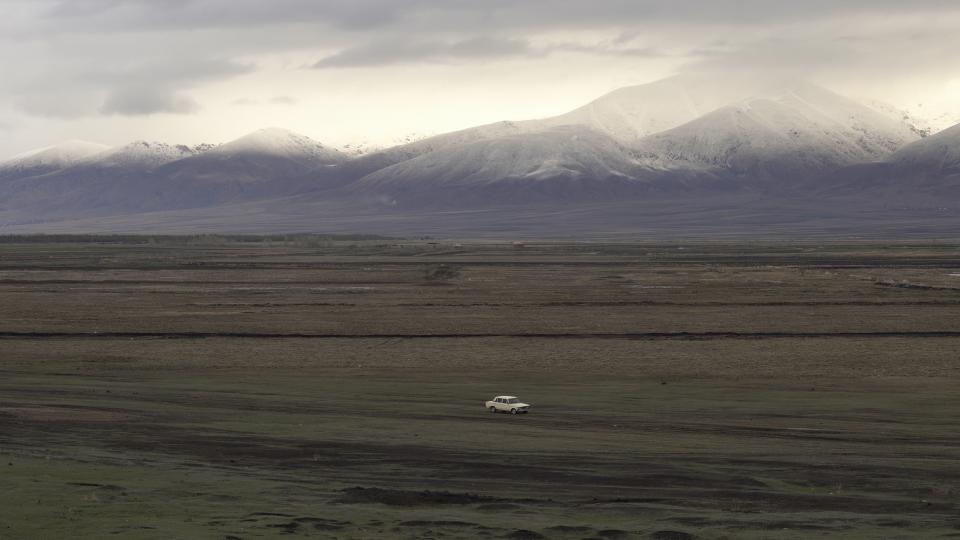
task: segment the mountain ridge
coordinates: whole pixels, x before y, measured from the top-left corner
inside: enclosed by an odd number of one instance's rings
[[[109,150],[109,146],[81,140],[71,140],[16,155],[0,163],[0,179],[34,176],[51,172],[76,164],[94,155]]]
[[[247,215],[251,221],[296,228],[339,220],[359,228],[393,219],[422,223],[416,215],[442,215],[445,224],[455,216],[501,216],[502,228],[537,229],[538,219],[559,211],[595,225],[604,223],[600,207],[617,206],[617,228],[629,227],[630,220],[652,226],[645,217],[622,212],[633,203],[639,212],[660,212],[659,202],[687,209],[683,227],[695,222],[695,207],[704,207],[704,220],[720,211],[743,212],[758,204],[764,219],[778,219],[767,207],[789,207],[794,220],[805,210],[810,220],[840,203],[856,208],[937,204],[936,193],[954,194],[955,169],[960,163],[960,128],[927,136],[904,116],[855,101],[801,80],[739,81],[713,89],[700,78],[686,76],[620,89],[555,118],[497,122],[439,135],[352,157],[307,137],[274,127],[259,130],[224,144],[193,147],[140,141],[89,156],[59,170],[0,182],[0,230],[55,222],[107,223],[189,218],[205,225],[232,222],[229,212]]]

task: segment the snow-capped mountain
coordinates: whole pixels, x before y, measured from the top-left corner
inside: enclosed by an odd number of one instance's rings
[[[196,156],[171,163],[157,170],[152,187],[155,206],[167,208],[194,207],[259,197],[280,196],[316,189],[340,186],[337,182],[324,181],[324,171],[347,161],[348,157],[337,150],[326,146],[305,136],[276,128],[260,130]]]
[[[653,176],[663,189],[672,175],[680,187],[701,186],[723,176],[762,180],[803,177],[856,163],[881,161],[901,146],[921,138],[914,126],[817,86],[796,80],[752,81],[719,84],[700,77],[680,76],[650,84],[620,89],[568,114],[546,119],[520,122],[501,122],[434,137],[355,159],[336,171],[364,191],[389,190],[459,189],[504,181],[520,189],[524,180],[534,180],[533,171],[554,171],[556,177],[571,177],[571,171],[581,171],[583,177],[632,178],[634,186],[648,183]],[[615,175],[607,176],[608,170],[579,166],[584,163],[608,160],[617,154]],[[580,147],[573,149],[562,133],[581,133]],[[551,168],[552,163],[578,164],[564,169]],[[597,152],[597,160],[587,159],[588,152]],[[556,131],[563,126],[580,131]],[[601,135],[610,140],[600,142]]]
[[[47,213],[52,215],[77,213],[81,214],[92,209],[140,209],[149,207],[150,191],[143,188],[153,182],[153,172],[162,165],[193,156],[209,150],[209,145],[194,147],[154,142],[138,141],[123,146],[106,150],[89,156],[70,166],[45,174],[21,178],[7,182],[0,187],[0,200],[6,206],[30,209],[30,214]]]
[[[647,84],[623,88],[612,92],[582,107],[556,117],[535,120],[498,122],[425,138],[379,151],[367,153],[347,163],[335,172],[344,181],[355,180],[405,161],[434,152],[477,142],[525,134],[534,134],[564,126],[581,126],[606,135],[622,145],[633,145],[646,136],[681,125],[735,100],[749,97],[751,93],[769,88],[773,83],[766,81],[742,80],[722,82],[712,79],[690,75],[682,75]]]
[[[548,127],[563,125],[583,125],[604,133],[625,144],[632,144],[647,136],[680,126],[714,110],[762,91],[774,83],[767,81],[741,80],[722,80],[692,75],[679,75],[651,83],[622,88],[609,93],[584,106],[563,115],[536,121],[532,124]]]
[[[511,219],[505,208],[522,208],[524,226],[538,227],[538,216],[569,214],[602,228],[609,204],[618,207],[618,229],[629,228],[631,203],[652,212],[678,205],[684,208],[683,226],[707,230],[712,224],[697,218],[697,208],[709,208],[712,216],[736,216],[748,205],[759,212],[752,225],[776,218],[787,205],[793,220],[801,220],[842,199],[845,204],[886,208],[909,200],[917,209],[931,201],[939,205],[960,189],[960,127],[921,139],[925,132],[908,116],[891,108],[857,102],[811,84],[789,80],[716,82],[704,77],[683,76],[615,91],[567,114],[540,120],[492,123],[357,155],[348,155],[303,136],[279,129],[264,129],[218,146],[191,147],[140,142],[80,157],[60,169],[0,182],[0,223],[13,224],[107,218],[130,224],[141,215],[153,224],[184,216],[213,228],[234,214],[313,230],[337,220],[357,227],[362,214],[382,225],[381,216],[394,215],[401,219],[437,211],[448,225],[481,214]],[[504,231],[507,224],[485,224]]]
[[[890,161],[901,169],[905,168],[928,174],[933,173],[960,174],[960,124],[959,124],[904,147],[891,156]]]
[[[843,197],[881,204],[886,208],[929,208],[931,212],[940,213],[947,209],[960,207],[960,124],[902,147],[882,162],[856,164],[831,170],[818,177],[804,189],[809,193],[824,198],[834,198]]]
[[[716,175],[680,173],[666,176],[663,171],[646,166],[631,155],[631,151],[612,137],[585,126],[568,125],[531,133],[519,133],[448,146],[374,172],[349,185],[348,192],[391,206],[417,207],[422,206],[459,208],[511,204],[542,203],[570,203],[645,196],[654,191],[671,191],[678,186],[690,187],[693,181],[704,187],[717,188]]]
[[[933,134],[950,128],[960,123],[960,104],[956,103],[946,104],[942,103],[932,109],[938,109],[936,113],[928,106],[922,103],[918,103],[913,105],[904,107],[903,109],[907,115],[914,119],[920,119],[919,122],[930,128],[930,133]]]
[[[336,148],[341,152],[347,156],[353,158],[384,151],[390,148],[397,147],[417,142],[438,135],[434,132],[429,134],[413,132],[393,139],[390,143],[377,142],[361,139],[357,139]]]
[[[86,158],[73,166],[45,175],[7,183],[0,191],[0,199],[10,205],[66,215],[108,215],[112,213],[137,212],[201,207],[262,197],[277,197],[320,187],[314,179],[305,177],[307,172],[345,162],[346,156],[304,136],[280,129],[264,129],[219,146],[205,145],[194,147],[139,141]]]
[[[78,165],[93,168],[146,168],[151,169],[175,161],[200,154],[211,149],[210,145],[202,145],[195,147],[183,145],[176,145],[159,142],[138,141],[91,156]]]
[[[278,128],[268,128],[259,130],[213,149],[211,153],[226,158],[238,156],[267,156],[291,160],[312,166],[318,163],[335,163],[344,161],[348,158],[341,152],[333,148],[328,147],[308,137]]]
[[[639,138],[639,133],[675,123],[717,103],[686,89],[701,88],[683,77],[615,92],[567,116],[532,122],[503,122],[430,139],[390,150],[393,160],[371,172],[363,172],[347,189],[390,204],[443,201],[460,206],[509,201],[617,198],[687,190],[691,192],[756,188],[755,181],[764,180],[764,190],[792,190],[796,181],[852,164],[882,161],[902,145],[920,138],[911,126],[817,86],[794,80],[756,87],[760,95],[724,106],[665,131]],[[745,85],[726,88],[732,95],[744,91]],[[346,166],[372,162],[376,155]],[[578,117],[584,123],[568,125]],[[664,107],[647,107],[652,102]]]
[[[907,110],[892,105],[888,103],[868,98],[859,100],[860,103],[880,113],[897,122],[907,124],[919,137],[925,137],[942,130],[935,122],[917,115]]]
[[[101,144],[84,141],[72,140],[48,147],[35,150],[18,155],[0,164],[0,178],[18,178],[48,173],[74,165],[94,155],[106,151],[109,147]]]
[[[444,147],[379,170],[357,181],[350,189],[370,194],[388,195],[392,201],[404,202],[407,197],[421,198],[429,196],[459,197],[464,191],[499,190],[512,187],[527,194],[551,191],[553,187],[562,184],[568,188],[574,183],[598,183],[611,178],[627,180],[633,177],[638,164],[627,156],[618,143],[609,137],[583,127],[568,126],[531,134],[513,134]]]
[[[903,145],[917,140],[921,137],[908,125],[820,87],[805,83],[792,83],[788,86],[766,92],[764,96],[748,99],[721,108],[676,128],[644,138],[637,143],[641,159],[649,165],[663,168],[684,167],[726,170],[736,175],[758,180],[805,177],[833,168],[856,164],[882,161]]]
[[[504,121],[414,140],[396,146],[357,156],[335,167],[314,170],[310,175],[315,186],[343,186],[376,172],[432,152],[495,138],[542,130],[545,127],[529,122],[516,122]]]
[[[357,179],[395,164],[443,149],[485,140],[535,131],[542,128],[538,126],[528,126],[527,123],[503,121],[430,137],[399,145],[376,152],[365,154],[347,163],[338,173],[342,177],[348,179]]]

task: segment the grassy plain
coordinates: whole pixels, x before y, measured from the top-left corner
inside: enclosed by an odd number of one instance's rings
[[[61,538],[370,538],[841,539],[960,538],[960,247],[954,244],[804,243],[465,243],[363,239],[208,239],[0,241],[0,539]],[[527,416],[493,415],[482,410],[482,401],[507,392],[535,404]]]

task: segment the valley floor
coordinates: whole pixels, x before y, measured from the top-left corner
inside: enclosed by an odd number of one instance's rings
[[[960,245],[943,243],[576,243],[444,242],[302,238],[258,242],[201,237],[0,244],[0,538],[547,538],[666,539],[946,538],[960,536],[960,361]],[[534,406],[529,416],[492,415],[482,403],[497,394],[515,394]]]

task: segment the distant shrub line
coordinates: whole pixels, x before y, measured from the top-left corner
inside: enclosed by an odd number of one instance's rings
[[[236,235],[206,234],[182,235],[154,235],[116,234],[106,235],[84,234],[39,234],[17,235],[0,235],[0,244],[43,244],[56,243],[153,245],[157,244],[168,245],[222,245],[238,243],[282,243],[298,245],[306,245],[334,241],[361,241],[384,240],[389,239],[385,236],[357,234],[339,234],[331,235],[302,233],[298,234]]]

